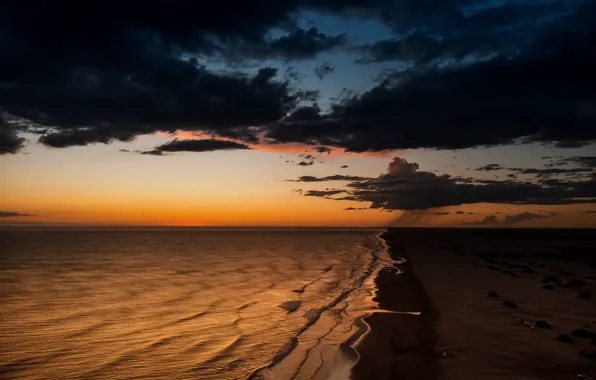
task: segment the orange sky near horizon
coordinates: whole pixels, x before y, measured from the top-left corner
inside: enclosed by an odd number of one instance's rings
[[[50,149],[30,142],[24,154],[0,156],[3,173],[0,185],[0,210],[34,214],[36,216],[0,217],[0,225],[123,225],[200,226],[429,226],[447,227],[466,226],[494,213],[501,220],[506,216],[524,212],[560,214],[518,224],[514,227],[596,227],[596,214],[583,214],[588,210],[596,209],[588,204],[557,206],[523,206],[492,204],[478,204],[404,213],[400,211],[388,212],[376,209],[349,211],[343,209],[369,207],[367,203],[340,201],[298,195],[294,189],[317,190],[343,187],[346,182],[329,182],[307,183],[290,181],[303,175],[324,176],[339,174],[374,177],[384,173],[394,152],[370,155],[320,154],[315,165],[305,167],[297,165],[302,147],[286,147],[289,152],[252,150],[173,154],[165,157],[148,156],[119,150],[147,150],[170,139],[165,136],[146,136],[132,143],[101,144],[65,149]],[[454,152],[418,151],[398,152],[412,162],[418,162],[422,170],[437,169],[438,174],[446,172],[455,175],[469,175],[467,166],[497,162],[502,157],[516,163],[524,160],[527,148],[509,148],[461,151],[454,156]],[[461,209],[474,215],[452,215]],[[434,212],[452,212],[451,216],[435,215]],[[511,149],[506,155],[501,152],[505,149]]]

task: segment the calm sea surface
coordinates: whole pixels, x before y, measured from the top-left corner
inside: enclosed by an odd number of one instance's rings
[[[6,229],[0,231],[0,379],[245,379],[249,378],[280,379],[347,379],[355,357],[342,343],[358,335],[357,320],[375,306],[370,300],[374,291],[372,277],[387,258],[382,245],[375,236],[381,230],[293,230],[131,229]]]

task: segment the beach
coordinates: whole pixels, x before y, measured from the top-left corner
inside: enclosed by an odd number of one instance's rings
[[[386,269],[376,278],[378,307],[389,312],[377,312],[364,319],[371,329],[357,346],[360,358],[351,375],[355,379],[551,379],[596,378],[596,245],[596,233],[590,230],[557,230],[419,229],[390,229],[383,236],[390,248],[390,256],[397,261],[393,270]]]

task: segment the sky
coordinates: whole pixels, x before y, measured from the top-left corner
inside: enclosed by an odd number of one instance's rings
[[[596,227],[596,0],[376,0],[298,0],[237,2],[159,1],[92,1],[76,3],[6,0],[0,6],[0,225],[304,226],[563,227]]]

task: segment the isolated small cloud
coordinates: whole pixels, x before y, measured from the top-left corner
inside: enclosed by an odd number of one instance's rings
[[[307,176],[301,176],[296,180],[288,180],[295,182],[315,182],[338,181],[359,181],[371,179],[371,178],[357,176],[343,175],[334,175],[330,176],[323,177]]]
[[[330,154],[332,150],[331,148],[323,146],[319,146],[315,148],[315,151],[319,153],[325,153]]]
[[[465,224],[469,225],[488,226],[488,225],[495,226],[509,226],[521,223],[530,221],[534,222],[535,220],[553,217],[560,215],[555,212],[549,212],[545,214],[538,214],[527,212],[516,214],[510,215],[506,215],[501,222],[496,215],[489,215],[482,219],[483,220],[467,223]]]
[[[5,218],[12,217],[25,217],[36,216],[36,215],[29,213],[23,213],[14,211],[10,211],[2,210],[4,211],[0,211],[0,217],[7,217]]]
[[[162,156],[166,154],[162,151],[158,150],[151,150],[149,151],[141,151],[140,154],[147,155]]]
[[[480,171],[495,171],[504,170],[505,168],[498,164],[490,164],[478,168],[475,170]]]
[[[309,166],[314,165],[314,161],[302,161],[297,164],[297,165],[302,166]]]
[[[498,224],[498,219],[496,215],[489,215],[479,221],[466,223],[469,225],[494,225]]]
[[[538,219],[541,219],[556,216],[551,214],[547,215],[535,214],[527,212],[513,215],[506,215],[503,221],[502,225],[511,225],[528,221],[534,221]]]
[[[335,70],[335,66],[331,65],[330,63],[324,62],[315,67],[314,71],[316,76],[321,80],[323,80],[325,76],[326,76],[331,73]]]
[[[175,139],[164,144],[160,145],[155,148],[156,151],[171,152],[206,152],[223,150],[251,149],[248,145],[227,140],[210,139],[198,140],[191,139],[189,140],[183,140]]]

